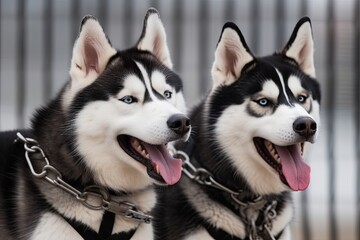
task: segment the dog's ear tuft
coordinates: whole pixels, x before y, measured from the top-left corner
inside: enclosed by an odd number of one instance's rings
[[[249,49],[242,34],[238,27],[234,23],[228,22],[223,27],[217,47],[215,53],[215,59],[211,70],[212,76],[214,82],[214,86],[221,84],[230,84],[239,79],[242,70],[247,63],[251,62],[254,58]]]
[[[283,54],[295,60],[299,65],[300,69],[311,77],[315,78],[314,55],[314,46],[312,30],[311,24],[311,20],[307,17],[302,17],[296,25],[288,42],[286,46],[283,51]]]
[[[74,45],[73,49],[73,53],[71,62],[70,73],[72,80],[86,80],[88,84],[95,80],[104,70],[108,61],[110,57],[116,53],[116,51],[111,45],[111,44],[98,21],[95,17],[88,15],[83,18],[81,23],[79,35]]]
[[[158,60],[166,66],[171,69],[172,67],[172,63],[167,43],[165,30],[161,20],[159,14],[156,9],[150,7],[147,11],[144,22],[142,33],[139,40],[138,39],[137,48],[140,50],[148,51],[152,53]]]

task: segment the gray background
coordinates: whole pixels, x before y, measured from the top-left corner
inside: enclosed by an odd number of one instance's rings
[[[323,96],[322,109],[322,122],[319,140],[314,146],[309,159],[312,170],[310,187],[306,192],[294,194],[297,213],[292,225],[294,239],[360,239],[359,228],[359,175],[360,146],[359,141],[359,43],[359,0],[196,0],[157,0],[150,1],[138,0],[0,0],[0,61],[0,130],[28,127],[33,111],[53,97],[69,77],[68,73],[73,43],[76,37],[81,18],[86,14],[92,14],[99,18],[114,46],[120,49],[132,46],[139,37],[145,12],[149,6],[156,7],[159,11],[167,32],[169,45],[175,69],[181,76],[184,82],[186,99],[189,107],[193,106],[207,91],[211,85],[210,71],[216,44],[223,24],[227,21],[234,21],[240,28],[254,54],[259,55],[270,54],[282,48],[288,39],[293,28],[301,16],[308,15],[312,20],[315,44],[315,62],[318,79],[321,84]]]

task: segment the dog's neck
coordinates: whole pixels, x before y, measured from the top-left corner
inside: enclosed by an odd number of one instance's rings
[[[283,231],[282,231],[275,236],[271,233],[272,223],[277,214],[282,212],[287,202],[290,198],[290,192],[283,192],[279,194],[258,195],[251,191],[245,191],[234,187],[234,180],[227,176],[227,183],[233,181],[232,184],[222,185],[224,187],[213,187],[212,181],[203,184],[202,181],[197,181],[197,178],[192,179],[198,187],[203,191],[203,195],[216,205],[219,204],[232,212],[237,216],[239,221],[245,226],[246,234],[252,238],[250,239],[255,239],[259,236],[263,239],[278,239],[281,235]],[[219,227],[215,228],[205,227],[208,232],[211,236],[216,238],[225,234],[231,236]],[[207,172],[204,165],[201,165],[196,157],[191,157],[192,164],[196,165],[195,169],[202,169],[202,172]],[[211,173],[215,182],[217,183],[222,179]],[[188,149],[195,149],[195,146],[188,146]],[[238,194],[233,190],[230,189],[238,189]],[[213,219],[208,223],[212,223],[217,219]],[[211,224],[205,224],[205,226],[210,226]],[[235,175],[228,174],[228,176],[233,176]],[[191,141],[190,139],[190,145],[192,145]]]
[[[202,142],[199,138],[208,139],[202,136],[202,132],[200,131],[192,137],[185,143],[177,143],[176,148],[185,152],[188,156],[192,165],[199,169],[202,168],[209,172],[213,179],[228,189],[239,194],[235,196],[227,191],[209,186],[207,184],[200,186],[208,195],[213,200],[219,202],[227,207],[237,214],[239,214],[239,209],[241,205],[255,202],[261,199],[265,201],[265,203],[270,202],[275,198],[287,199],[291,193],[287,192],[283,192],[278,194],[272,194],[262,195],[258,194],[252,190],[244,178],[240,176],[236,169],[230,165],[226,166],[217,167],[212,163],[219,163],[225,161],[213,150],[216,148],[206,141]]]

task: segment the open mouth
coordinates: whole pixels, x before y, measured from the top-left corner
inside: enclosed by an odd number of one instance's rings
[[[147,168],[147,172],[149,176],[161,182],[164,182],[169,185],[176,184],[174,183],[178,182],[181,176],[182,166],[182,162],[180,159],[176,159],[171,156],[167,148],[166,144],[160,145],[155,145],[147,143],[137,138],[131,136],[125,135],[119,135],[117,138],[119,144],[122,149],[131,157],[142,164]]]
[[[303,155],[304,142],[286,146],[278,146],[267,140],[256,136],[253,140],[258,153],[263,158],[266,163],[278,172],[280,177],[281,181],[294,191],[300,191],[305,190],[308,186],[310,182],[310,168],[305,162]]]

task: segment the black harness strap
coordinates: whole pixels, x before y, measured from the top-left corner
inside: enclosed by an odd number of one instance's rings
[[[130,240],[133,236],[135,233],[136,229],[132,229],[126,232],[122,232],[114,234],[112,234],[114,224],[115,220],[115,214],[111,212],[105,211],[103,216],[99,230],[99,234],[84,224],[73,219],[68,218],[59,213],[58,214],[64,218],[79,234],[84,240]]]
[[[102,240],[96,232],[85,225],[73,219],[70,219],[63,216],[63,217],[73,228],[75,230],[80,234],[82,238],[88,240],[86,239]]]
[[[99,237],[103,239],[106,239],[112,235],[113,227],[115,220],[115,213],[109,212],[110,211],[105,211],[103,215],[103,216],[99,230]]]

